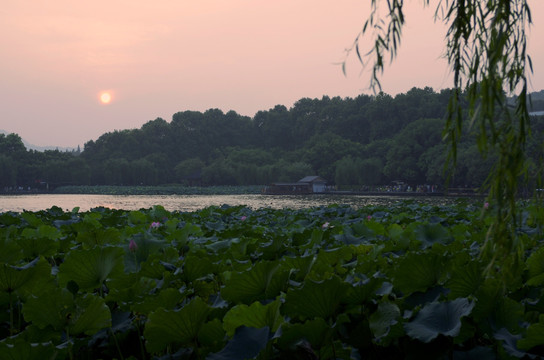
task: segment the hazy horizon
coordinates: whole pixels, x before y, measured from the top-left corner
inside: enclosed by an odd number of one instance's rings
[[[146,122],[159,117],[169,121],[174,113],[187,110],[204,111],[213,107],[249,116],[279,104],[289,107],[302,98],[320,98],[324,96],[356,97],[360,94],[371,94],[368,71],[363,71],[354,55],[347,62],[347,77],[343,73],[340,64],[369,13],[369,3],[359,0],[346,0],[333,5],[329,2],[304,0],[267,2],[206,0],[190,3],[167,0],[159,2],[128,1],[80,3],[59,0],[49,3],[30,1],[5,3],[0,16],[0,45],[6,50],[0,60],[2,71],[0,119],[0,129],[18,134],[29,143],[40,146],[76,147],[109,131],[138,128]],[[438,91],[452,86],[447,63],[443,58],[445,26],[433,23],[433,8],[424,8],[420,2],[406,3],[406,23],[399,55],[381,77],[383,91],[393,96],[415,87],[429,86]],[[530,78],[529,92],[544,90],[544,51],[534,35],[544,33],[544,1],[529,1],[534,23],[529,32],[529,53],[532,58],[534,73]]]

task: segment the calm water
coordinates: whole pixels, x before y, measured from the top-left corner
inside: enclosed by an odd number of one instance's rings
[[[9,211],[20,212],[24,210],[31,211],[36,211],[48,209],[54,206],[58,206],[64,210],[71,210],[78,206],[82,212],[98,207],[105,207],[114,209],[135,210],[151,207],[155,205],[161,205],[169,211],[194,211],[215,205],[245,205],[254,209],[267,207],[278,209],[285,208],[296,209],[335,204],[351,206],[357,208],[368,205],[388,205],[403,201],[410,200],[435,204],[442,204],[454,202],[453,198],[431,197],[424,197],[366,196],[344,195],[316,195],[294,196],[250,195],[190,195],[168,196],[97,195],[65,195],[41,194],[37,195],[16,195],[0,196],[0,213]]]

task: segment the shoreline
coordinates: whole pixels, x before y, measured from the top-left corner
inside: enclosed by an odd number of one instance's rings
[[[277,196],[310,196],[315,195],[319,196],[323,195],[332,196],[383,196],[406,197],[484,197],[488,194],[455,192],[424,192],[370,191],[330,191],[315,193],[301,193],[297,194],[291,193],[281,193],[269,194],[258,191],[245,191],[242,189],[238,190],[233,188],[227,189],[216,189],[202,190],[202,188],[190,189],[184,189],[181,191],[177,191],[170,189],[160,189],[160,187],[153,187],[148,189],[142,188],[137,189],[130,187],[118,187],[112,188],[108,187],[103,189],[98,188],[91,191],[47,191],[29,190],[4,192],[0,192],[0,196],[48,195],[139,195],[143,196],[148,195],[170,195],[174,196],[193,195],[254,195]]]

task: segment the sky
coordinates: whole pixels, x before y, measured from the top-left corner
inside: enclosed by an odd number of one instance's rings
[[[76,147],[109,131],[138,128],[157,117],[170,121],[174,113],[188,110],[203,111],[214,108],[250,116],[278,105],[289,107],[302,98],[320,98],[324,96],[356,97],[360,94],[371,94],[369,72],[364,70],[353,55],[347,59],[345,75],[340,65],[370,12],[369,0],[276,0],[272,1],[256,0],[96,0],[83,2],[70,0],[27,0],[5,2],[0,9],[0,130],[16,133],[29,143],[40,146]],[[436,91],[453,86],[444,55],[446,27],[433,21],[434,8],[423,8],[421,0],[410,0],[405,5],[406,23],[398,56],[381,77],[382,90],[394,96],[416,87],[430,86]],[[544,48],[537,34],[544,34],[544,0],[530,0],[534,23],[529,32],[529,53],[534,64],[529,92],[544,90]],[[372,45],[369,37],[361,45],[363,49]]]

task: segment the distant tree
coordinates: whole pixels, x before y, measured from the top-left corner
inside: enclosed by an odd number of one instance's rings
[[[132,178],[131,185],[155,185],[159,184],[159,171],[152,162],[144,158],[145,159],[141,159],[135,160],[129,163],[129,170]]]
[[[419,157],[417,163],[417,167],[423,171],[424,171],[425,181],[426,184],[444,185],[446,182],[444,170],[444,165],[446,161],[446,144],[442,143],[427,148]],[[458,176],[458,171],[456,171],[456,177],[449,182],[454,186],[457,184],[453,184],[454,180],[461,180]],[[476,160],[478,160],[477,156]]]
[[[224,159],[219,158],[213,162],[209,165],[204,168],[202,172],[202,178],[204,183],[208,185],[237,185],[236,175],[231,164],[227,164]]]
[[[123,158],[113,158],[105,161],[103,169],[103,173],[104,179],[106,184],[115,185],[132,185],[137,183],[138,181],[135,177],[130,166],[129,165],[129,161]]]
[[[284,182],[295,182],[301,179],[306,176],[313,175],[315,174],[315,172],[310,164],[300,161],[292,162],[288,162],[284,160],[279,160],[274,166],[274,175],[275,181]]]
[[[361,172],[360,176],[361,184],[370,186],[374,185],[378,185],[383,183],[383,162],[380,158],[376,157],[372,157],[361,160],[360,165]]]
[[[440,135],[444,124],[443,120],[437,119],[420,119],[409,124],[403,130],[396,134],[387,153],[387,159],[384,170],[384,174],[391,180],[400,180],[408,182],[413,185],[423,184],[426,183],[426,168],[418,166],[420,164],[420,158],[426,150],[440,144],[442,139]]]
[[[293,138],[293,131],[290,113],[284,105],[276,105],[274,108],[267,111],[260,111],[255,114],[253,121],[253,125],[261,146],[262,146],[268,149],[275,148],[281,148],[287,150],[291,150],[295,148],[300,139]]]
[[[90,185],[91,171],[89,166],[86,161],[82,159],[78,156],[74,157],[74,158],[67,161],[66,166],[69,171],[70,176],[68,182],[73,185]]]
[[[371,186],[383,184],[384,175],[383,172],[384,165],[380,158],[364,158],[348,156],[343,158],[336,163],[336,174],[335,179],[336,185],[359,186]]]
[[[335,177],[335,162],[349,155],[356,156],[362,152],[363,148],[360,144],[344,139],[337,135],[330,133],[315,135],[311,140],[306,143],[303,150],[304,151],[303,160],[313,168],[316,174],[331,182]]]
[[[389,137],[393,133],[397,132],[401,127],[398,121],[397,113],[394,109],[393,104],[394,100],[390,95],[383,93],[378,93],[364,109],[366,118],[369,125],[367,139],[372,141]],[[364,139],[361,141],[365,142],[368,141]]]
[[[174,171],[176,178],[176,182],[186,183],[188,178],[193,175],[201,171],[205,167],[205,163],[199,158],[190,158],[180,162],[175,166]]]
[[[263,149],[255,148],[246,149],[234,148],[228,148],[228,159],[233,162],[238,163],[244,163],[253,164],[259,166],[267,165],[271,164],[275,161],[273,151],[267,151]]]
[[[335,176],[334,180],[337,186],[345,185],[348,186],[356,186],[361,185],[362,181],[361,180],[362,171],[361,160],[348,155],[339,160],[335,164]]]
[[[15,165],[13,160],[9,157],[3,154],[0,154],[0,188],[7,187],[11,187],[16,186],[17,173],[17,169]]]
[[[6,155],[15,158],[20,157],[25,154],[27,150],[20,136],[16,134],[12,133],[7,135],[3,134],[0,134],[0,154]]]

